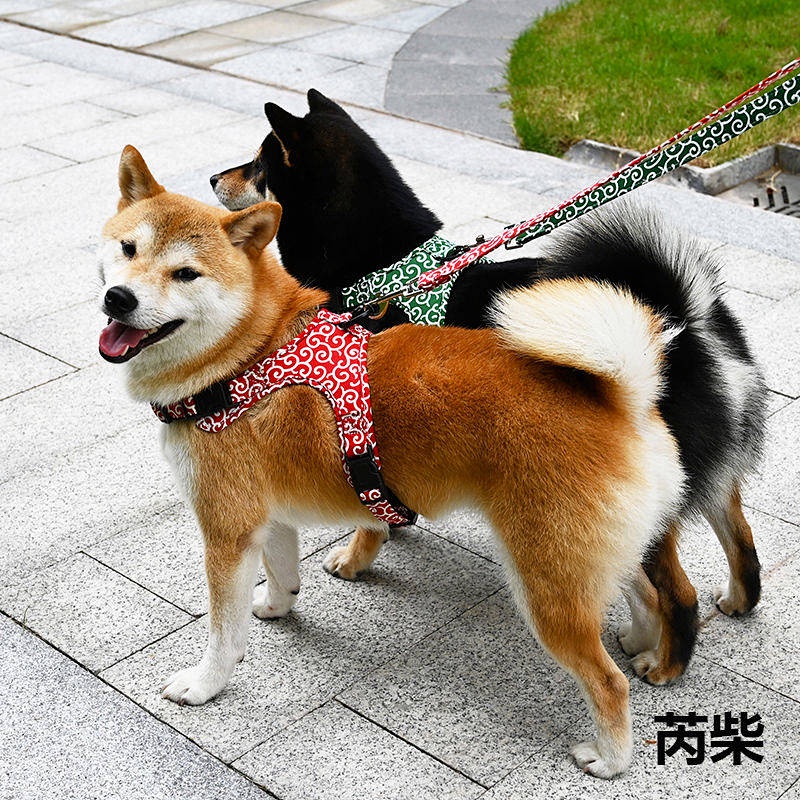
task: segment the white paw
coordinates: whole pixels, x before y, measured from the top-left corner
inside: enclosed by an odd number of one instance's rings
[[[629,764],[629,759],[619,758],[615,759],[602,757],[595,741],[588,741],[575,745],[570,751],[579,768],[585,772],[594,776],[606,779],[612,778],[626,770]]]
[[[731,590],[729,580],[714,589],[714,598],[715,604],[720,611],[728,616],[740,616],[748,611],[746,597],[739,596],[737,592]]]
[[[323,562],[323,569],[333,576],[347,580],[356,580],[359,570],[349,563],[348,557],[349,553],[347,547],[336,547],[327,555]]]
[[[201,663],[196,666],[182,670],[174,674],[161,688],[161,696],[179,704],[202,705],[220,692],[228,681],[219,677],[214,677]]]
[[[631,622],[626,621],[621,624],[618,633],[618,640],[624,652],[629,656],[633,656],[647,649],[651,646],[649,641],[638,632],[633,630],[633,626]]]
[[[638,677],[645,679],[650,672],[659,665],[658,653],[654,650],[646,650],[639,653],[632,658],[631,664]]]
[[[283,617],[292,609],[297,600],[297,593],[290,592],[277,585],[273,586],[273,582],[269,581],[254,588],[252,608],[253,614],[262,619],[271,619]]]

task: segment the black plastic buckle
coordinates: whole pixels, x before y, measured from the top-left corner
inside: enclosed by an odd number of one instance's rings
[[[338,325],[345,330],[350,328],[353,324],[358,324],[361,320],[373,318],[380,314],[380,304],[376,303],[370,303],[359,307],[348,313],[353,313],[350,319],[338,322]]]
[[[382,495],[386,496],[386,488],[379,468],[375,460],[372,448],[368,446],[367,451],[363,454],[355,456],[347,456],[346,460],[354,488],[358,494],[379,490]]]
[[[474,243],[470,244],[456,245],[449,250],[444,256],[435,256],[436,260],[443,264],[448,262],[467,252],[476,246],[485,243],[485,236],[479,234],[476,238]]]
[[[195,417],[205,417],[231,407],[235,404],[231,397],[228,382],[222,381],[211,385],[194,396],[194,402],[196,410]]]

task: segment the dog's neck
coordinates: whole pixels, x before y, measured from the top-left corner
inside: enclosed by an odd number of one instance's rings
[[[317,289],[304,287],[285,271],[271,254],[263,253],[259,261],[253,264],[254,285],[245,314],[227,334],[203,354],[184,363],[170,365],[165,369],[153,373],[137,369],[141,354],[129,364],[128,384],[131,394],[138,399],[165,405],[199,392],[217,381],[233,378],[255,362],[278,349],[295,337],[313,317],[318,307],[328,300],[327,294]]]

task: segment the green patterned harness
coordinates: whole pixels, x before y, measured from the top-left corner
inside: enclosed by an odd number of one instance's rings
[[[354,309],[404,287],[411,281],[415,281],[423,274],[440,266],[455,245],[439,235],[435,235],[399,261],[385,268],[366,275],[351,286],[342,289],[342,301],[345,309]],[[449,281],[430,291],[410,297],[397,297],[392,301],[403,309],[412,323],[439,326],[443,325],[448,302],[453,283]]]

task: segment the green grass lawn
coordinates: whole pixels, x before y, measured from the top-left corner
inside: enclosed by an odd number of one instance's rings
[[[513,46],[507,75],[516,132],[524,148],[561,156],[573,143],[586,138],[643,152],[715,109],[800,54],[800,0],[578,0],[540,18]],[[700,164],[717,164],[778,141],[800,143],[800,109],[797,105],[705,156]]]

